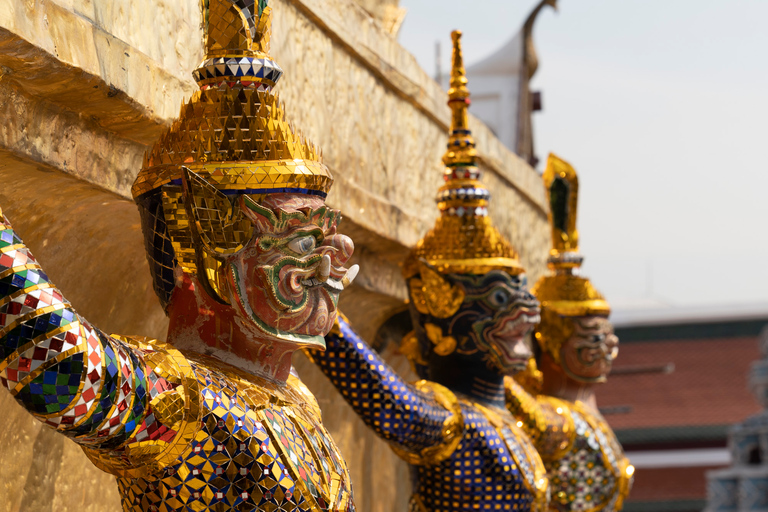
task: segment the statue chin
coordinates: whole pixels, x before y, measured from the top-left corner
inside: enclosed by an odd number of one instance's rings
[[[325,341],[324,337],[331,329],[337,313],[335,302],[330,297],[318,297],[315,293],[311,293],[307,304],[301,315],[286,315],[287,318],[271,315],[277,322],[265,320],[260,313],[263,308],[276,309],[266,295],[257,297],[252,301],[238,278],[237,271],[233,265],[232,272],[232,279],[230,283],[230,300],[243,322],[253,327],[255,336],[259,338],[286,343],[300,347],[309,347],[325,349]],[[333,305],[331,313],[329,310],[327,300]],[[284,328],[285,323],[289,325],[288,329]]]
[[[607,356],[603,347],[597,348],[579,346],[578,342],[574,340],[568,340],[563,346],[561,350],[561,355],[562,367],[565,373],[574,380],[584,383],[600,383],[605,382],[612,366],[612,363]]]

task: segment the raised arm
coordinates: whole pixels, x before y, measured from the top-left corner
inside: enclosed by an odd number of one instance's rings
[[[556,460],[569,450],[575,438],[575,431],[573,419],[568,405],[557,399],[543,395],[534,396],[527,392],[513,379],[508,376],[505,380],[505,396],[507,408],[522,425],[519,424],[532,440],[543,460]]]
[[[159,348],[148,345],[143,348],[125,339],[108,336],[93,327],[77,313],[52,283],[0,210],[0,380],[20,404],[41,421],[87,447],[115,452],[138,440],[167,443],[178,433],[162,422],[160,414],[152,414],[150,404],[165,400],[182,381],[180,374],[185,361],[171,353],[155,351]],[[161,359],[169,370],[165,373],[149,361]],[[129,465],[137,461],[126,460],[109,466]]]
[[[455,395],[444,387],[425,381],[408,384],[371,348],[355,333],[345,319],[340,315],[333,332],[326,336],[326,351],[307,351],[308,355],[318,366],[366,424],[381,437],[391,443],[396,453],[407,461],[413,463],[435,463],[449,456],[458,444],[463,432],[463,421],[460,407]]]

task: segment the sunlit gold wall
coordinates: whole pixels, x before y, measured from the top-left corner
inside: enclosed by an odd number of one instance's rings
[[[156,1],[152,0],[0,0],[0,205],[53,280],[81,314],[106,332],[164,337],[167,322],[152,291],[135,207],[127,195],[140,165],[143,153],[178,113],[179,104],[196,89],[189,74],[201,57],[197,0]],[[365,338],[372,339],[382,322],[401,306],[406,294],[397,265],[437,216],[433,197],[441,179],[440,157],[443,153],[449,116],[444,94],[389,34],[392,27],[382,27],[352,0],[274,0],[273,55],[286,72],[278,88],[290,118],[324,151],[325,160],[337,179],[328,202],[345,213],[341,228],[356,240],[356,260],[363,267],[354,287],[342,296],[342,308]],[[112,478],[92,468],[74,444],[38,425],[5,392],[0,397],[0,511],[117,511],[120,505]],[[367,512],[403,512],[410,490],[407,468],[358,419],[318,371],[299,355],[294,363],[323,408],[325,421],[349,463],[358,509]],[[548,243],[543,191],[537,174],[500,144],[485,126],[473,122],[486,183],[494,196],[490,211],[496,223],[515,245],[533,280],[543,271]],[[402,374],[409,375],[408,365],[392,343],[383,354]]]

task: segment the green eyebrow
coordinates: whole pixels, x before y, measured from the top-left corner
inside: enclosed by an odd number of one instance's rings
[[[259,238],[258,247],[262,250],[266,251],[276,247],[280,248],[286,245],[292,240],[306,236],[312,236],[316,239],[320,240],[324,237],[322,230],[318,227],[314,229],[304,231],[294,232],[282,237],[266,235]]]
[[[322,227],[327,219],[330,225],[337,223],[340,217],[340,211],[332,209],[325,205],[315,209],[308,209],[306,213],[302,211],[287,212],[279,208],[277,214],[272,210],[261,205],[256,202],[248,195],[244,195],[244,203],[248,209],[266,218],[270,225],[278,232],[283,232],[290,228],[290,224],[295,220],[304,223],[308,222]]]

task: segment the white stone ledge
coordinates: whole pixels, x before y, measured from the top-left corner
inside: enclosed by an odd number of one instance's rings
[[[629,459],[631,464],[638,469],[653,469],[658,468],[681,467],[724,466],[730,465],[732,461],[730,451],[726,448],[700,448],[696,449],[668,450],[658,450],[627,452],[626,455]]]

